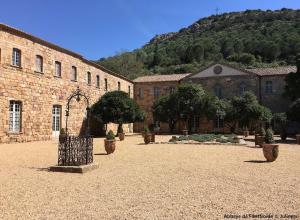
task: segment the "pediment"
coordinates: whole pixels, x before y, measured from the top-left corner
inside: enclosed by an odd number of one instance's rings
[[[250,74],[245,71],[243,71],[229,66],[220,64],[215,64],[205,69],[198,73],[192,75],[187,78],[200,78],[215,77],[234,76],[243,76],[248,75]]]

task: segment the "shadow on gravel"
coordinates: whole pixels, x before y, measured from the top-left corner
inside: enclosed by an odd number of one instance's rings
[[[268,163],[268,161],[262,160],[247,160],[249,161],[245,161],[243,162],[252,163]]]
[[[33,169],[39,171],[43,171],[50,172],[50,170],[47,166],[47,168],[41,168],[33,167],[29,167],[29,169]]]
[[[105,156],[109,154],[106,153],[96,153],[93,155],[98,155],[96,156],[101,155],[103,156],[104,154]]]

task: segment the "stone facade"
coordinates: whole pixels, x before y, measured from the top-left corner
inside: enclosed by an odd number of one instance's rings
[[[91,104],[95,103],[106,91],[118,90],[118,83],[122,91],[130,92],[130,96],[133,97],[133,83],[129,80],[98,65],[85,59],[81,56],[77,54],[5,25],[0,25],[0,133],[0,142],[9,142],[16,141],[18,142],[40,140],[48,140],[58,133],[53,131],[53,107],[58,105],[60,118],[58,123],[60,128],[65,128],[65,116],[64,116],[67,98],[78,87],[89,96]],[[82,99],[79,103],[75,101],[71,103],[69,122],[68,126],[71,134],[79,134],[84,122],[86,105]],[[10,105],[14,102],[19,103],[21,107],[20,126],[19,132],[12,132],[9,126],[11,113]],[[18,49],[21,53],[21,63],[20,67],[12,65],[12,52],[14,48]],[[37,72],[36,56],[42,56],[43,64],[42,72]],[[61,76],[56,76],[55,63],[57,61],[61,63]],[[71,80],[72,65],[77,68],[77,80]],[[124,126],[124,131],[131,132],[131,124]],[[116,132],[116,125],[108,125],[108,129],[112,129]],[[97,87],[97,76],[101,78]],[[89,71],[91,81],[87,80]],[[104,82],[107,81],[107,90]]]
[[[151,115],[151,107],[153,104],[153,90],[155,86],[163,90],[171,85],[175,86],[181,83],[187,83],[200,84],[206,91],[221,98],[231,98],[242,94],[246,91],[252,91],[256,96],[261,104],[269,108],[274,112],[282,112],[286,111],[290,103],[288,99],[284,98],[283,95],[285,84],[285,76],[290,72],[295,72],[297,67],[284,67],[274,68],[250,69],[244,70],[235,68],[224,64],[214,64],[195,74],[184,75],[181,79],[176,78],[172,81],[170,80],[167,84],[164,82],[160,82],[166,77],[163,75],[157,75],[152,82],[150,78],[144,80],[143,76],[135,80],[135,97],[140,105],[147,111],[147,125],[153,123],[153,119]],[[223,122],[217,119],[213,121],[209,121],[195,117],[194,119],[189,122],[189,127],[192,132],[199,132],[203,133],[210,132],[229,132],[228,128],[224,127]],[[146,91],[144,99],[140,100],[138,96],[139,88],[142,88]],[[167,124],[162,124],[162,132],[168,132],[169,130]],[[182,128],[182,123],[177,123],[176,132],[180,132]],[[141,126],[135,125],[134,127],[136,131],[141,131]],[[166,94],[165,92],[160,95]]]

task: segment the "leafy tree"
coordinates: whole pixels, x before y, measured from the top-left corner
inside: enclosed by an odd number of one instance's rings
[[[270,123],[272,119],[272,115],[271,111],[267,108],[259,104],[256,97],[253,93],[249,92],[245,92],[242,96],[235,96],[230,100],[226,102],[224,110],[225,110],[225,115],[224,120],[233,131],[238,123],[242,127],[252,128],[256,127],[258,123],[266,122]]]
[[[292,121],[299,122],[300,124],[300,98],[298,99],[292,103],[287,113],[287,118]]]
[[[192,84],[188,85],[183,85],[179,86],[175,92],[167,96],[161,98],[153,104],[153,111],[154,117],[163,122],[169,123],[170,130],[172,131],[177,121],[184,120],[186,127],[189,119],[190,119],[196,115],[200,117],[211,117],[215,110],[214,103],[214,99],[203,90],[201,86]]]
[[[297,57],[297,70],[296,72],[292,72],[287,75],[285,79],[286,82],[285,91],[284,95],[288,97],[293,101],[299,98],[300,98],[300,54],[298,54]]]
[[[127,123],[131,123],[144,120],[145,114],[139,107],[135,101],[128,96],[128,94],[122,91],[111,91],[113,92],[108,92],[104,95],[93,105],[91,109],[92,115],[106,124],[109,123],[113,123],[118,124],[118,130],[121,130],[123,124]]]

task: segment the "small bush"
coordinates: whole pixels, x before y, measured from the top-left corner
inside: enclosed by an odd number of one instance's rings
[[[268,128],[270,129],[267,129],[265,137],[265,141],[267,144],[271,144],[275,142],[274,141],[273,133],[272,129]]]
[[[106,138],[108,140],[115,140],[115,136],[112,130],[111,130],[107,133]]]
[[[120,133],[124,133],[123,127],[122,126],[118,126],[118,135]]]
[[[148,127],[144,127],[144,132],[145,134],[149,134],[150,132],[149,128]]]
[[[264,128],[263,127],[259,127],[256,131],[257,134],[261,136],[265,136],[266,134],[266,132]]]

